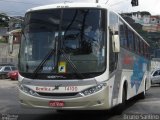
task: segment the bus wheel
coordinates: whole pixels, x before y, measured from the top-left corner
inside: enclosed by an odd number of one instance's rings
[[[145,99],[145,92],[143,92],[139,94],[139,99]]]
[[[145,99],[146,91],[146,84],[145,82],[145,87],[143,92],[139,94],[139,98],[141,99]]]
[[[118,105],[115,111],[116,114],[118,115],[122,114],[122,113],[124,110],[126,106],[126,100],[127,96],[126,92],[126,88],[124,86],[122,96],[122,103]]]

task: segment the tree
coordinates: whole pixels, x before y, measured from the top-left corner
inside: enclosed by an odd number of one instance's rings
[[[4,13],[0,13],[0,27],[8,27],[9,17]]]

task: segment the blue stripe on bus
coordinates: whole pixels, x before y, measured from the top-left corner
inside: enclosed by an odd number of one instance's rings
[[[144,74],[147,70],[147,67],[148,61],[142,57],[140,57],[136,58],[136,60],[134,61],[133,70],[133,74],[131,76],[131,86],[133,89],[134,84],[136,88],[136,93],[137,93],[143,78]]]

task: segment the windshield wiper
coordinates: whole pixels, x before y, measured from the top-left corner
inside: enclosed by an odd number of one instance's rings
[[[75,65],[68,57],[66,53],[63,49],[60,49],[60,51],[66,60],[66,62],[67,60],[75,72],[77,76],[78,76],[82,79],[86,78],[85,77],[82,73],[81,74]]]
[[[64,37],[65,36],[67,32],[74,22],[76,18],[78,12],[77,9],[73,17],[73,18],[67,27],[64,33]]]
[[[51,49],[49,53],[48,51],[48,53],[37,67],[34,71],[33,73],[33,77],[34,79],[37,75],[38,71],[40,71],[42,67],[51,56],[52,55],[55,53],[55,49]]]
[[[58,54],[59,52],[57,51],[61,51],[60,52],[68,62],[71,66],[75,72],[77,76],[78,76],[82,79],[84,79],[85,78],[83,74],[81,74],[75,65],[68,57],[65,51],[61,48],[58,49],[57,45],[59,45],[55,43],[55,48],[57,49],[51,49],[50,53],[49,51],[48,53],[37,67],[34,71],[33,74],[33,78],[36,78],[37,74],[41,69],[42,67],[51,56],[52,55],[56,54],[55,55],[55,57],[57,57],[55,68],[58,68],[58,64],[57,63],[59,63],[59,59],[58,59],[60,54]],[[56,42],[58,42],[57,39]]]

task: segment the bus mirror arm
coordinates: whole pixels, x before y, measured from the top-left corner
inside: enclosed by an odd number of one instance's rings
[[[117,52],[116,53],[120,52],[120,44],[119,35],[117,35],[113,34],[112,37],[112,44],[113,52]]]

